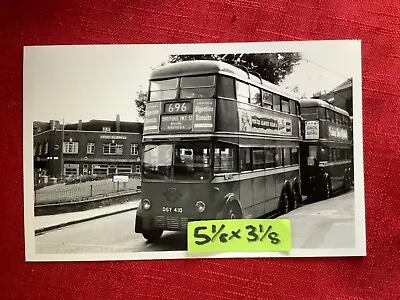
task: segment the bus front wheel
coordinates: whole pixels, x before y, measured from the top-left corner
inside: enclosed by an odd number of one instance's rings
[[[240,209],[237,204],[230,203],[232,204],[228,204],[224,211],[222,218],[225,219],[238,219],[242,218],[242,214]]]
[[[159,240],[163,232],[163,230],[159,229],[153,229],[149,230],[143,230],[142,234],[145,239],[150,243],[155,242]]]

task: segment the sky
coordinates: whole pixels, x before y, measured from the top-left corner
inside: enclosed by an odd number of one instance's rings
[[[148,79],[153,68],[168,60],[169,54],[184,53],[234,53],[251,52],[297,51],[302,53],[303,59],[286,79],[279,85],[291,89],[297,86],[299,90],[299,96],[304,95],[309,96],[318,91],[329,91],[343,82],[348,78],[359,75],[356,62],[358,53],[354,49],[353,44],[334,42],[312,43],[297,42],[285,43],[216,44],[190,45],[123,45],[93,46],[45,46],[25,47],[24,56],[24,113],[31,120],[43,121],[58,120],[67,123],[75,123],[79,120],[88,121],[92,119],[114,120],[118,114],[122,121],[139,121],[134,100],[139,90],[147,90]]]

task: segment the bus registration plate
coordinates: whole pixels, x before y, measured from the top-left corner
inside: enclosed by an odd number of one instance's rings
[[[162,208],[162,212],[173,213],[171,212],[176,213],[183,213],[183,209],[180,207],[167,207],[163,206]]]

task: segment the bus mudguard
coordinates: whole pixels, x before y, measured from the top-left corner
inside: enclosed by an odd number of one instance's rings
[[[221,201],[221,203],[218,209],[217,216],[216,214],[217,219],[221,219],[223,215],[225,207],[227,207],[227,205],[234,204],[238,206],[243,213],[241,202],[240,204],[240,202],[237,196],[233,193],[229,193],[224,196],[223,201]]]
[[[143,229],[143,222],[141,214],[142,209],[141,202],[142,201],[140,201],[136,211],[135,226],[135,232],[138,233],[142,233]]]

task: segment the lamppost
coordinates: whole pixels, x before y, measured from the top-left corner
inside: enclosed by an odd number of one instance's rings
[[[60,177],[63,182],[64,179],[64,158],[63,154],[64,150],[64,129],[65,127],[64,118],[62,123],[61,138],[61,144],[60,151],[61,149],[60,160]]]

